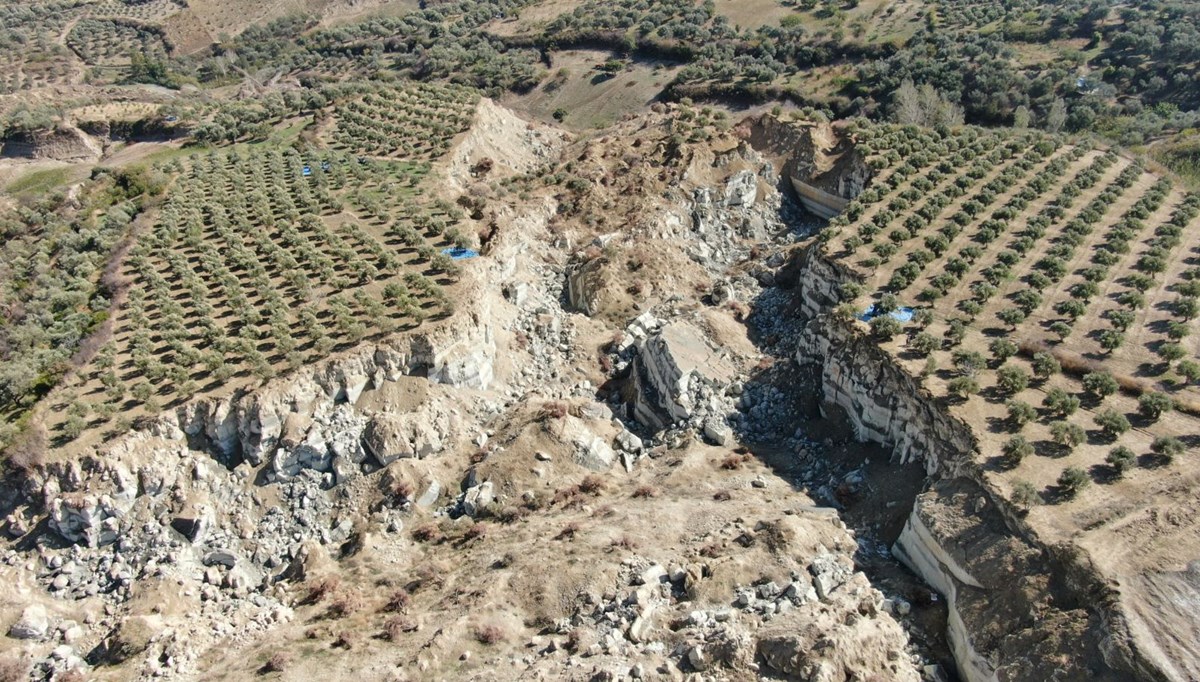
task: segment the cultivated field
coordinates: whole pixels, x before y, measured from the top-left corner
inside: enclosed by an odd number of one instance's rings
[[[822,248],[858,279],[844,288],[840,315],[870,317],[869,332],[957,416],[968,422],[980,437],[984,467],[1041,530],[1059,538],[1085,533],[1096,543],[1158,505],[1171,509],[1187,499],[1200,425],[1200,370],[1194,326],[1200,311],[1200,195],[1188,194],[1118,152],[1069,144],[1040,133],[961,129],[945,134],[893,126],[862,126],[853,132],[876,175],[871,185],[834,223]],[[1151,530],[1121,549],[1132,573],[1176,553],[1170,547],[1192,522]]]
[[[426,198],[422,182],[457,134],[469,126],[478,97],[468,89],[417,85],[410,88],[374,89],[333,102],[317,113],[332,143],[324,147],[318,134],[298,137],[305,125],[268,106],[259,125],[278,129],[259,141],[159,163],[158,172],[169,179],[163,205],[144,217],[115,277],[120,295],[103,344],[57,399],[48,427],[68,441],[105,424],[120,432],[133,416],[155,413],[197,395],[265,380],[373,336],[408,329],[453,312],[451,288],[460,272],[450,250],[474,245],[456,225],[465,215],[459,207]]]

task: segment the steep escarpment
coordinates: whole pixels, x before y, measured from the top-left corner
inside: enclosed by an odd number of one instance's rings
[[[795,360],[820,367],[824,409],[848,420],[857,438],[892,447],[895,466],[923,466],[930,480],[925,491],[914,501],[912,513],[892,551],[949,602],[947,635],[961,676],[968,681],[1070,679],[1168,679],[1140,654],[1115,606],[1114,595],[1080,555],[1066,547],[1046,546],[1021,520],[1018,511],[985,479],[977,463],[979,443],[970,426],[952,414],[868,335],[863,324],[834,315],[843,285],[854,277],[814,247],[797,254],[799,307],[808,320]]]

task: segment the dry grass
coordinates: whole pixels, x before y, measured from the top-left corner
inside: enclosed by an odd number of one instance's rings
[[[0,659],[0,682],[23,682],[28,679],[28,672],[29,668],[28,664],[21,660],[16,658]]]

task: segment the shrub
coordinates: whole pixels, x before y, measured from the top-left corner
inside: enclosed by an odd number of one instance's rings
[[[1110,353],[1120,347],[1124,341],[1124,334],[1114,329],[1109,329],[1101,332],[1099,338],[1099,344],[1106,352]]]
[[[1108,408],[1096,414],[1094,418],[1095,422],[1108,437],[1115,440],[1116,438],[1130,429],[1130,423],[1123,413],[1111,408]]]
[[[1052,424],[1050,428],[1051,437],[1054,442],[1070,450],[1074,448],[1085,441],[1086,435],[1082,427],[1073,423],[1064,421],[1060,421]]]
[[[1138,401],[1138,409],[1140,414],[1151,421],[1155,421],[1160,418],[1163,413],[1173,409],[1174,403],[1170,397],[1160,392],[1152,392],[1141,395]]]
[[[1034,375],[1040,379],[1047,379],[1061,371],[1061,366],[1059,362],[1053,355],[1048,352],[1042,351],[1034,354],[1032,361]]]
[[[1185,449],[1184,444],[1178,439],[1174,437],[1164,436],[1159,436],[1152,442],[1151,449],[1154,453],[1165,459],[1167,462],[1171,462],[1177,456],[1183,453]]]
[[[1017,435],[1008,439],[1002,447],[1003,459],[1006,464],[1010,467],[1015,467],[1019,465],[1024,458],[1033,454],[1034,450],[1033,447],[1023,436]]]
[[[1009,422],[1019,428],[1032,421],[1037,417],[1036,409],[1031,405],[1022,401],[1016,400],[1010,400],[1006,403]]]
[[[1070,335],[1074,328],[1068,323],[1061,321],[1057,321],[1052,323],[1049,329],[1051,332],[1058,336],[1060,341],[1064,340]]]
[[[1086,374],[1082,379],[1082,383],[1085,391],[1098,398],[1103,398],[1116,393],[1119,387],[1118,383],[1114,377],[1107,372],[1100,371]]]
[[[1132,450],[1124,446],[1117,446],[1111,450],[1106,457],[1106,461],[1120,478],[1125,472],[1133,467],[1136,463],[1136,458]]]
[[[997,317],[1003,322],[1009,326],[1014,328],[1027,317],[1026,312],[1018,308],[1007,308],[997,312]]]
[[[1043,400],[1043,405],[1052,412],[1064,417],[1071,415],[1080,407],[1080,401],[1078,397],[1071,395],[1061,388],[1056,387],[1049,390]]]
[[[1005,365],[997,370],[997,385],[1003,393],[1010,395],[1017,393],[1028,387],[1030,377],[1028,373],[1020,367],[1013,365]]]
[[[870,329],[873,336],[881,340],[889,340],[903,329],[900,322],[888,315],[883,315],[872,318],[870,325]]]
[[[1194,383],[1200,380],[1200,364],[1192,360],[1182,360],[1176,367],[1176,371],[1186,380],[1190,383]]]
[[[950,395],[964,399],[979,391],[979,386],[974,378],[967,376],[961,376],[953,379],[947,384],[947,389]]]
[[[908,347],[921,356],[927,356],[931,353],[939,348],[941,344],[935,337],[927,332],[920,332],[908,342]]]
[[[980,353],[974,351],[964,350],[956,350],[952,356],[952,360],[956,368],[965,376],[973,376],[986,367],[986,361]]]
[[[1033,485],[1027,481],[1021,480],[1015,482],[1011,498],[1013,503],[1026,510],[1041,502],[1041,495]]]
[[[1068,499],[1074,498],[1082,490],[1088,486],[1091,482],[1090,478],[1084,470],[1077,466],[1070,466],[1065,469],[1059,477],[1057,482],[1064,496]]]
[[[989,349],[993,357],[1001,362],[1005,361],[1017,353],[1018,347],[1014,342],[1005,338],[1000,338],[992,341],[989,345]]]
[[[1156,353],[1165,361],[1169,363],[1179,360],[1185,357],[1188,354],[1181,344],[1177,343],[1168,343],[1160,345]]]

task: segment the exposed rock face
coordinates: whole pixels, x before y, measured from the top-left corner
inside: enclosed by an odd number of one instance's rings
[[[1087,585],[1075,585],[1076,595],[1071,597],[1057,591],[1054,585],[1068,579],[1064,568],[1050,563],[1043,551],[1006,530],[1004,517],[979,486],[964,478],[941,481],[920,497],[895,547],[897,556],[916,571],[948,600],[950,619],[948,633],[961,677],[969,682],[1045,679],[1045,662],[1053,659],[1063,679],[1127,679],[1100,652],[1108,629],[1087,610],[1106,600],[1101,591],[1086,595]]]
[[[351,355],[308,370],[245,397],[197,401],[180,408],[179,413],[161,419],[168,427],[177,424],[187,435],[204,437],[231,464],[243,459],[256,466],[275,454],[289,418],[311,419],[329,438],[318,433],[310,436],[310,453],[287,453],[274,469],[283,475],[295,475],[296,467],[329,470],[335,456],[341,455],[356,463],[362,460],[354,444],[365,425],[348,424],[344,413],[337,413],[336,403],[355,403],[365,389],[414,374],[425,374],[434,382],[468,388],[486,388],[492,381],[496,344],[484,309],[475,318],[441,328],[432,335],[420,334],[397,341],[367,347]],[[323,440],[327,452],[320,452]]]
[[[784,123],[771,115],[764,115],[752,126],[751,137],[757,147],[771,151],[783,157],[783,176],[789,178],[804,207],[820,217],[827,219],[841,212],[847,204],[866,188],[874,174],[866,164],[864,155],[857,150],[854,140],[838,124],[814,123],[799,125],[793,122]]]
[[[639,422],[660,430],[675,422],[689,420],[696,406],[693,394],[700,384],[726,384],[735,376],[734,369],[718,352],[699,329],[687,322],[674,322],[638,341],[634,373],[637,388],[633,414]]]
[[[1075,556],[1049,561],[1045,550],[1021,535],[1019,520],[1006,516],[995,492],[979,484],[973,462],[979,446],[971,428],[942,409],[924,389],[854,323],[841,321],[825,313],[838,303],[839,286],[848,279],[836,266],[818,257],[815,248],[803,256],[799,282],[802,310],[813,318],[806,326],[796,360],[821,367],[823,411],[845,413],[858,439],[892,446],[897,465],[920,463],[935,482],[919,499],[893,552],[948,600],[949,612],[948,635],[961,676],[970,682],[1045,679],[1047,664],[1070,659],[1061,669],[1064,679],[1125,679],[1125,675],[1149,670],[1127,646],[1113,644],[1122,625],[1106,605],[1112,599],[1089,578],[1077,574],[1068,580],[1062,575],[1078,562]],[[1050,585],[1070,583],[1072,588],[1052,595]]]
[[[573,262],[566,267],[566,297],[568,305],[571,309],[589,315],[596,314],[597,294],[601,285],[601,259],[593,259],[589,261]]]
[[[905,372],[894,364],[874,342],[837,321],[821,318],[808,327],[797,358],[800,363],[819,362],[822,369],[824,400],[823,410],[837,409],[845,414],[859,440],[876,442],[892,446],[898,463],[922,462],[928,473],[954,474],[962,469],[978,446],[970,428],[938,407],[936,401]]]

